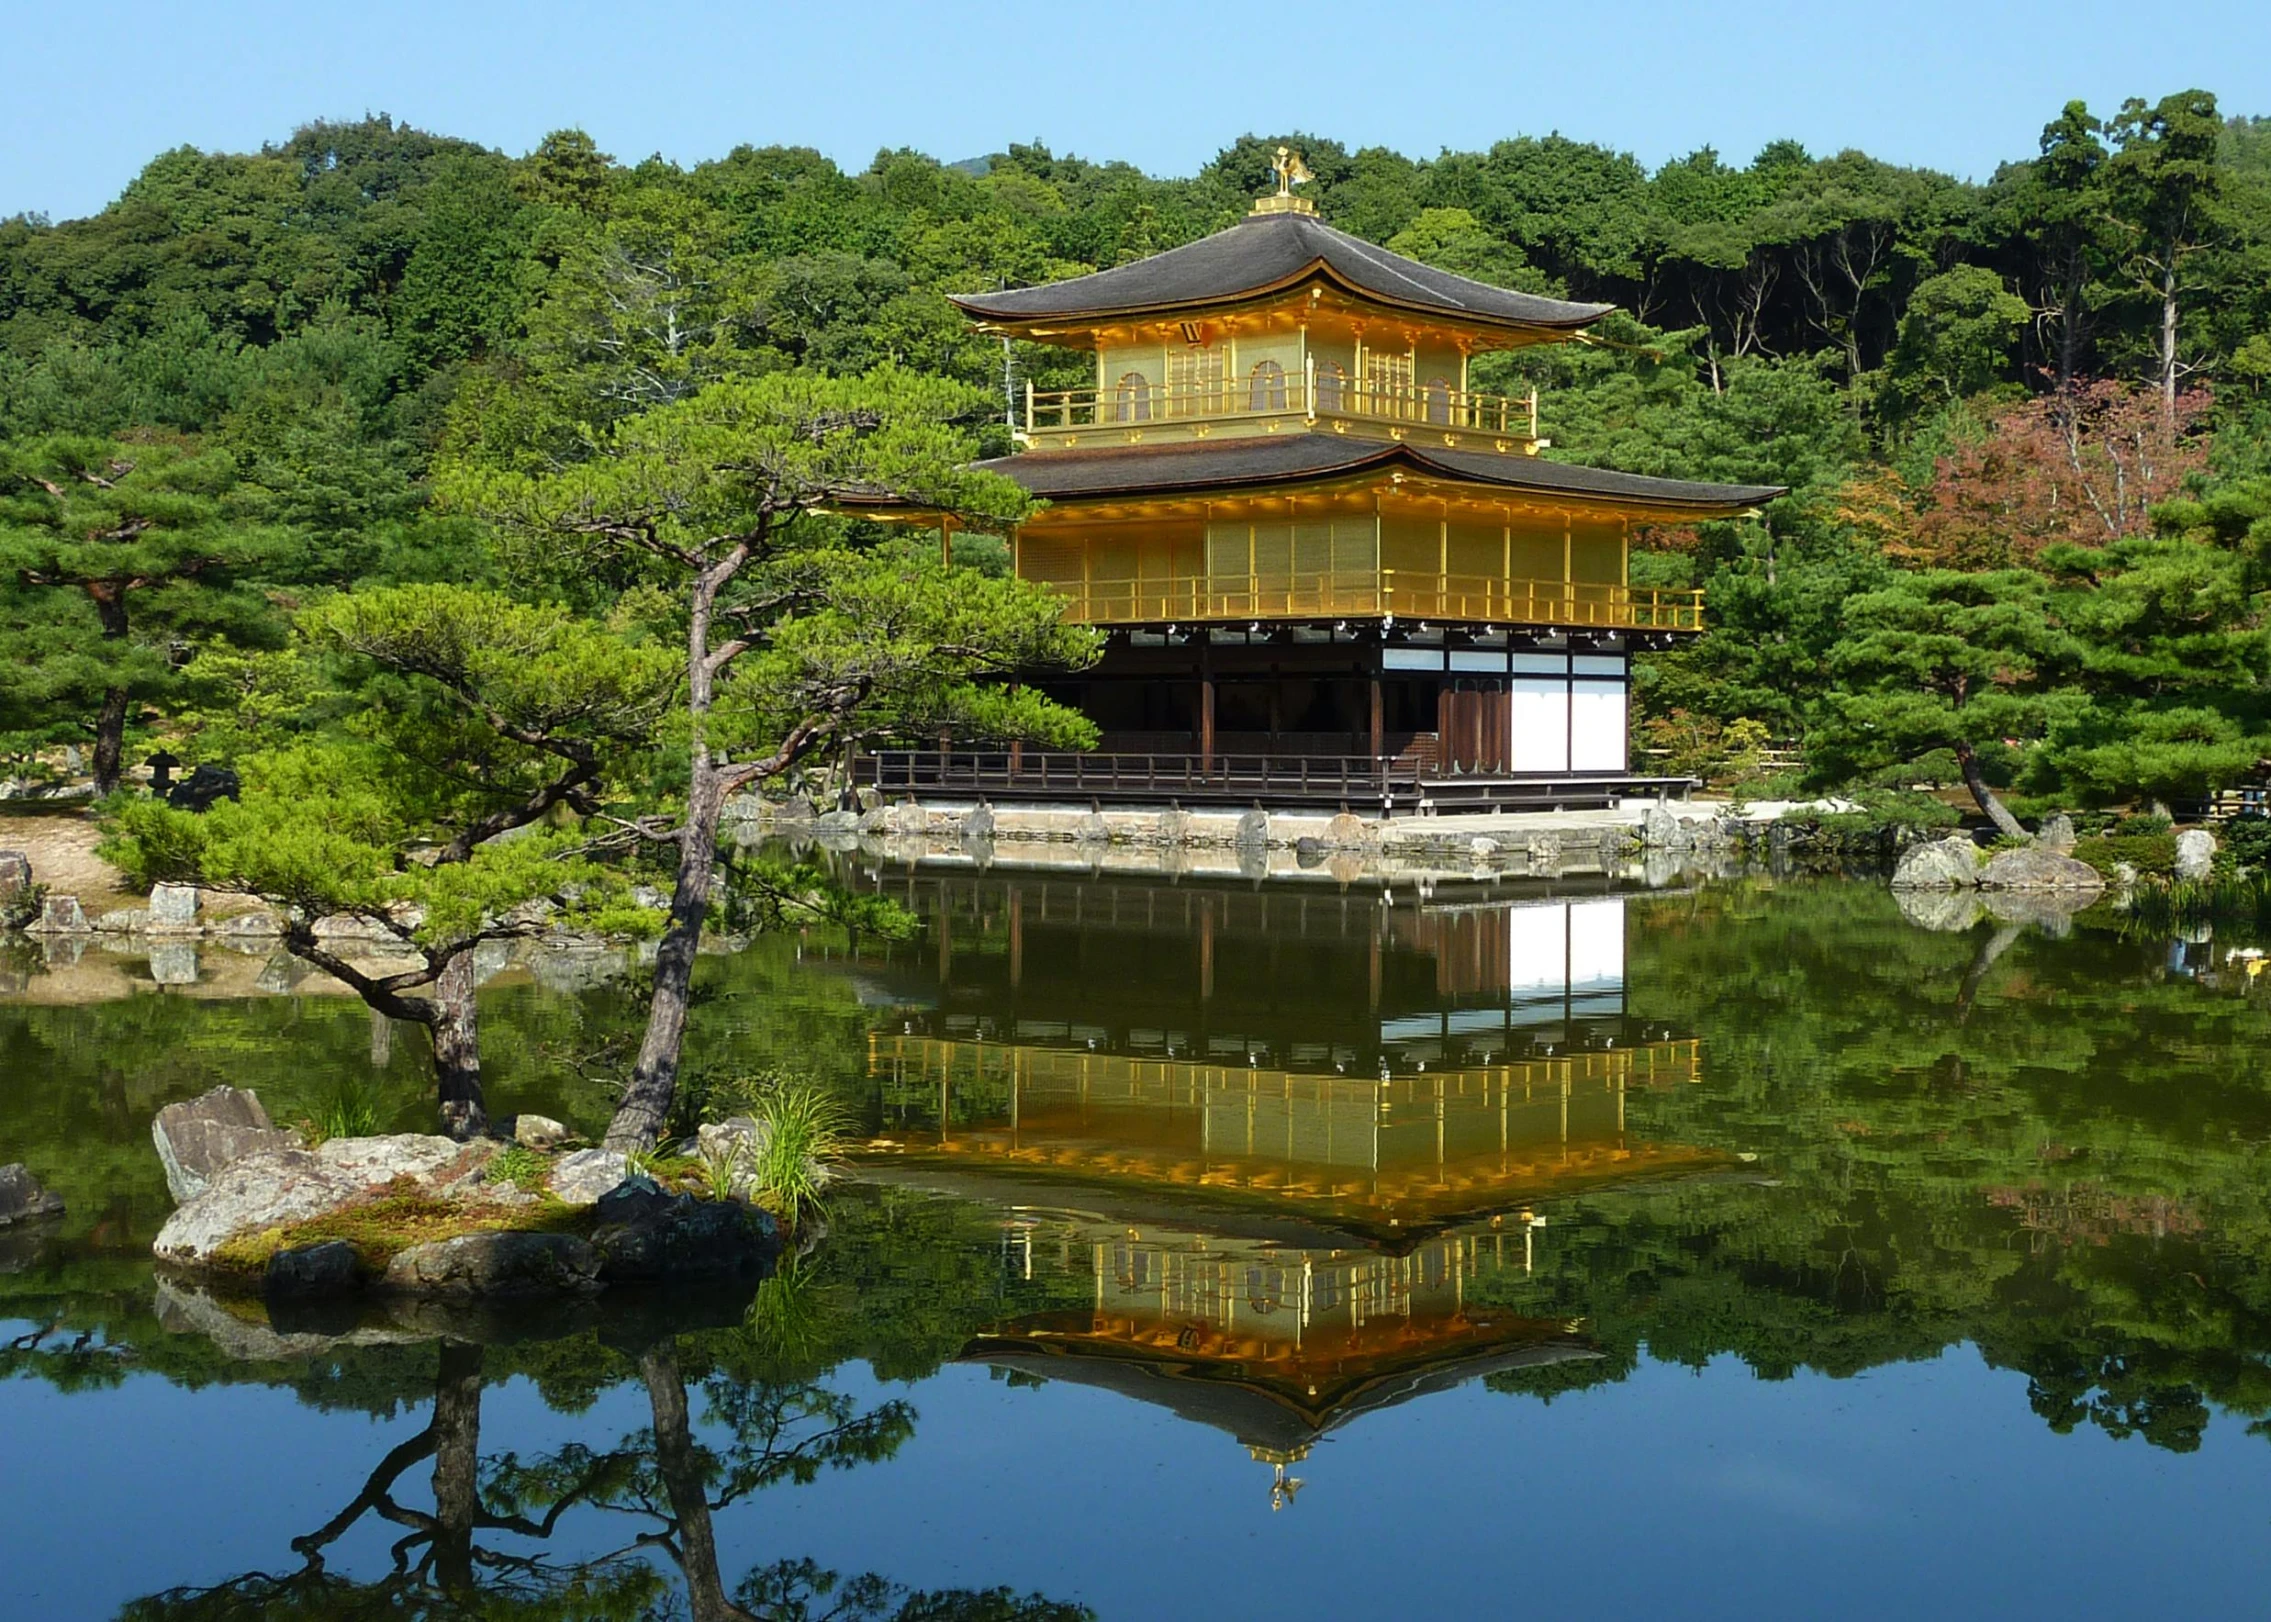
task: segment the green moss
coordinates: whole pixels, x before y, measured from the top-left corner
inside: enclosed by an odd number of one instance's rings
[[[307,1220],[233,1238],[214,1253],[211,1266],[222,1272],[256,1276],[264,1272],[271,1258],[280,1251],[336,1240],[351,1244],[365,1270],[382,1273],[393,1258],[409,1248],[478,1233],[517,1231],[581,1233],[593,1226],[594,1211],[547,1197],[532,1205],[511,1206],[439,1200],[420,1194],[389,1195]]]

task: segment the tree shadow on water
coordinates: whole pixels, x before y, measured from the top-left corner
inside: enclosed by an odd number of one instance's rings
[[[129,1602],[120,1622],[265,1622],[477,1618],[492,1622],[689,1618],[691,1622],[1078,1622],[1093,1615],[1084,1607],[1002,1589],[916,1591],[872,1573],[846,1576],[806,1559],[784,1559],[748,1572],[729,1592],[719,1561],[714,1519],[767,1486],[812,1481],[820,1472],[889,1460],[913,1433],[913,1408],[896,1399],[862,1410],[853,1398],[813,1381],[753,1381],[717,1372],[698,1386],[720,1434],[713,1447],[694,1430],[681,1338],[667,1335],[627,1353],[648,1398],[650,1425],[600,1450],[576,1442],[530,1457],[481,1450],[482,1401],[495,1362],[490,1348],[452,1340],[441,1343],[429,1424],[381,1457],[351,1501],[315,1530],[291,1540],[297,1569],[246,1573],[207,1587],[181,1587]],[[329,1560],[342,1538],[374,1521],[398,1530],[384,1575],[358,1578],[333,1570]],[[547,1545],[570,1524],[619,1527],[596,1554],[560,1558]],[[415,1490],[420,1466],[430,1466],[430,1507]]]

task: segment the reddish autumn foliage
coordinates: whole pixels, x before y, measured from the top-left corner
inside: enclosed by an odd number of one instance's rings
[[[2111,382],[2096,382],[1997,408],[1986,420],[1984,434],[1937,462],[1932,483],[1920,496],[1905,535],[1887,549],[1930,566],[1979,569],[2029,565],[2045,548],[2057,544],[2099,546],[2150,531],[2148,509],[2179,494],[2187,478],[2206,467],[2209,394],[2199,389],[2179,395],[2172,413],[2158,392]]]

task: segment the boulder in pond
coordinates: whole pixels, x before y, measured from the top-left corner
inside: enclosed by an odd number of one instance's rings
[[[208,1265],[233,1238],[301,1223],[389,1195],[412,1194],[433,1200],[486,1199],[491,1192],[480,1176],[498,1147],[488,1142],[463,1144],[442,1136],[397,1135],[329,1140],[314,1149],[271,1149],[242,1156],[221,1167],[162,1227],[153,1248],[159,1261],[188,1266]]]
[[[763,1272],[780,1249],[779,1229],[770,1215],[737,1199],[705,1200],[686,1195],[669,1196],[658,1193],[631,1198],[612,1195],[598,1207],[601,1220],[590,1241],[598,1257],[599,1279],[608,1284],[655,1283]]]
[[[1901,854],[1890,884],[1896,889],[1961,889],[1974,887],[1980,880],[1980,850],[1969,837],[1961,834],[1913,845]]]
[[[1270,825],[1267,813],[1257,805],[1241,815],[1236,826],[1235,845],[1242,850],[1258,850],[1266,848],[1270,839]]]
[[[555,1163],[547,1179],[547,1185],[555,1197],[570,1205],[591,1205],[622,1182],[627,1174],[627,1160],[620,1151],[594,1148],[567,1154]]]
[[[154,932],[190,932],[199,929],[201,894],[195,886],[170,883],[152,885],[149,896],[147,927]]]
[[[570,1234],[521,1231],[501,1231],[464,1235],[413,1247],[396,1255],[389,1264],[380,1286],[389,1291],[429,1295],[461,1295],[491,1297],[577,1293],[599,1288],[599,1260],[591,1244]]]
[[[43,1187],[24,1165],[17,1163],[0,1167],[0,1228],[59,1215],[64,1211],[64,1200]]]
[[[2175,877],[2183,881],[2201,882],[2208,879],[2212,872],[2217,846],[2214,835],[2207,830],[2195,828],[2182,831],[2176,837]]]
[[[297,1134],[276,1130],[255,1093],[223,1084],[194,1099],[165,1106],[157,1114],[151,1131],[174,1202],[184,1205],[203,1191],[217,1171],[246,1155],[275,1150],[297,1150],[302,1144]]]
[[[1665,805],[1652,806],[1644,813],[1640,827],[1642,843],[1647,849],[1674,852],[1684,851],[1691,847],[1693,839],[1684,821],[1671,812]]]
[[[534,1113],[522,1113],[514,1117],[512,1127],[513,1141],[523,1147],[538,1151],[549,1151],[565,1141],[570,1134],[565,1124],[555,1119]]]
[[[9,850],[0,852],[0,903],[11,901],[30,892],[34,887],[33,868],[27,853]]]
[[[2082,862],[2040,846],[2027,846],[1999,852],[1977,873],[1977,885],[1984,890],[2058,891],[2078,897],[2094,898],[2104,887],[2104,880],[2095,869]]]
[[[72,936],[91,934],[91,926],[78,898],[72,895],[48,895],[43,901],[39,918],[30,927],[31,932],[48,935]]]
[[[2043,820],[2034,836],[2036,845],[2063,855],[2070,855],[2077,844],[2077,834],[2071,818],[2062,812]]]

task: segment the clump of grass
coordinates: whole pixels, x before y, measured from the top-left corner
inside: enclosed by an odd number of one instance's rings
[[[526,1192],[537,1193],[542,1191],[551,1163],[549,1157],[522,1145],[514,1144],[501,1149],[489,1163],[485,1176],[487,1181],[509,1183]]]
[[[808,1079],[773,1077],[770,1085],[748,1089],[748,1114],[758,1125],[757,1139],[748,1152],[748,1168],[760,1201],[788,1215],[816,1200],[830,1178],[828,1162],[841,1157],[847,1145],[851,1126],[850,1115],[834,1092]]]
[[[592,1210],[547,1200],[535,1207],[500,1208],[489,1204],[443,1201],[421,1194],[393,1194],[292,1224],[234,1238],[214,1252],[211,1264],[220,1271],[258,1277],[276,1252],[333,1240],[349,1243],[368,1272],[382,1272],[395,1256],[413,1247],[477,1233],[508,1231],[580,1231],[593,1223]]]
[[[329,1098],[312,1117],[302,1121],[301,1132],[312,1146],[334,1139],[375,1136],[380,1125],[378,1105],[366,1084],[351,1076],[342,1079]]]

